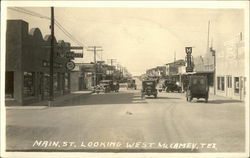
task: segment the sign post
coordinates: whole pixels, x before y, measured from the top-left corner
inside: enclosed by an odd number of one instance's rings
[[[191,53],[192,55],[192,47],[185,47],[186,55],[187,53],[186,58],[187,65],[186,68],[186,72],[193,72],[192,56]]]

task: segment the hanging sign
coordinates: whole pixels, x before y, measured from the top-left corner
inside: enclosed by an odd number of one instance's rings
[[[66,63],[66,68],[69,70],[73,70],[75,67],[75,63],[72,61],[70,61]]]

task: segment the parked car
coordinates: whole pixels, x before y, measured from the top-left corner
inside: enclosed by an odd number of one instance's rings
[[[156,99],[157,97],[157,93],[156,84],[157,84],[155,80],[144,80],[143,82],[142,80],[142,84],[141,97],[144,98],[146,94],[148,96],[153,95]]]
[[[107,93],[113,91],[118,92],[119,90],[119,83],[117,82],[113,82],[113,80],[101,80],[97,86],[95,88],[95,92],[98,93],[102,92]]]
[[[127,89],[135,89],[136,91],[137,87],[134,79],[131,79],[127,81]]]
[[[165,87],[166,92],[175,92],[176,91],[180,93],[182,92],[182,88],[180,86],[173,82],[170,82],[165,85],[166,89]]]
[[[208,80],[206,76],[196,75],[191,75],[190,77],[189,75],[189,80],[186,93],[186,97],[187,101],[191,102],[193,98],[198,98],[196,99],[203,98],[204,98],[206,103],[207,102],[208,102],[209,93],[209,89]]]

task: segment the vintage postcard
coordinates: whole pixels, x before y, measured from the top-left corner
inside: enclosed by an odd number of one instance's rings
[[[1,157],[115,157],[249,157],[249,1],[244,1],[175,1],[71,1],[41,1],[37,2],[27,1],[2,1],[1,7]]]

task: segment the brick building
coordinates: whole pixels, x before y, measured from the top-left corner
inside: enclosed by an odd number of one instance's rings
[[[28,23],[22,20],[7,20],[6,43],[6,76],[5,91],[6,105],[10,104],[13,102],[19,105],[23,105],[36,102],[42,100],[46,100],[49,96],[49,68],[50,46],[51,36],[48,35],[43,38],[41,31],[37,28],[33,28],[29,30]],[[54,92],[55,96],[62,95],[70,92],[70,74],[65,65],[70,59],[60,56],[60,51],[64,51],[70,49],[70,44],[63,41],[57,42],[55,38],[54,65]],[[60,46],[60,48],[64,47],[64,50],[58,49]]]

